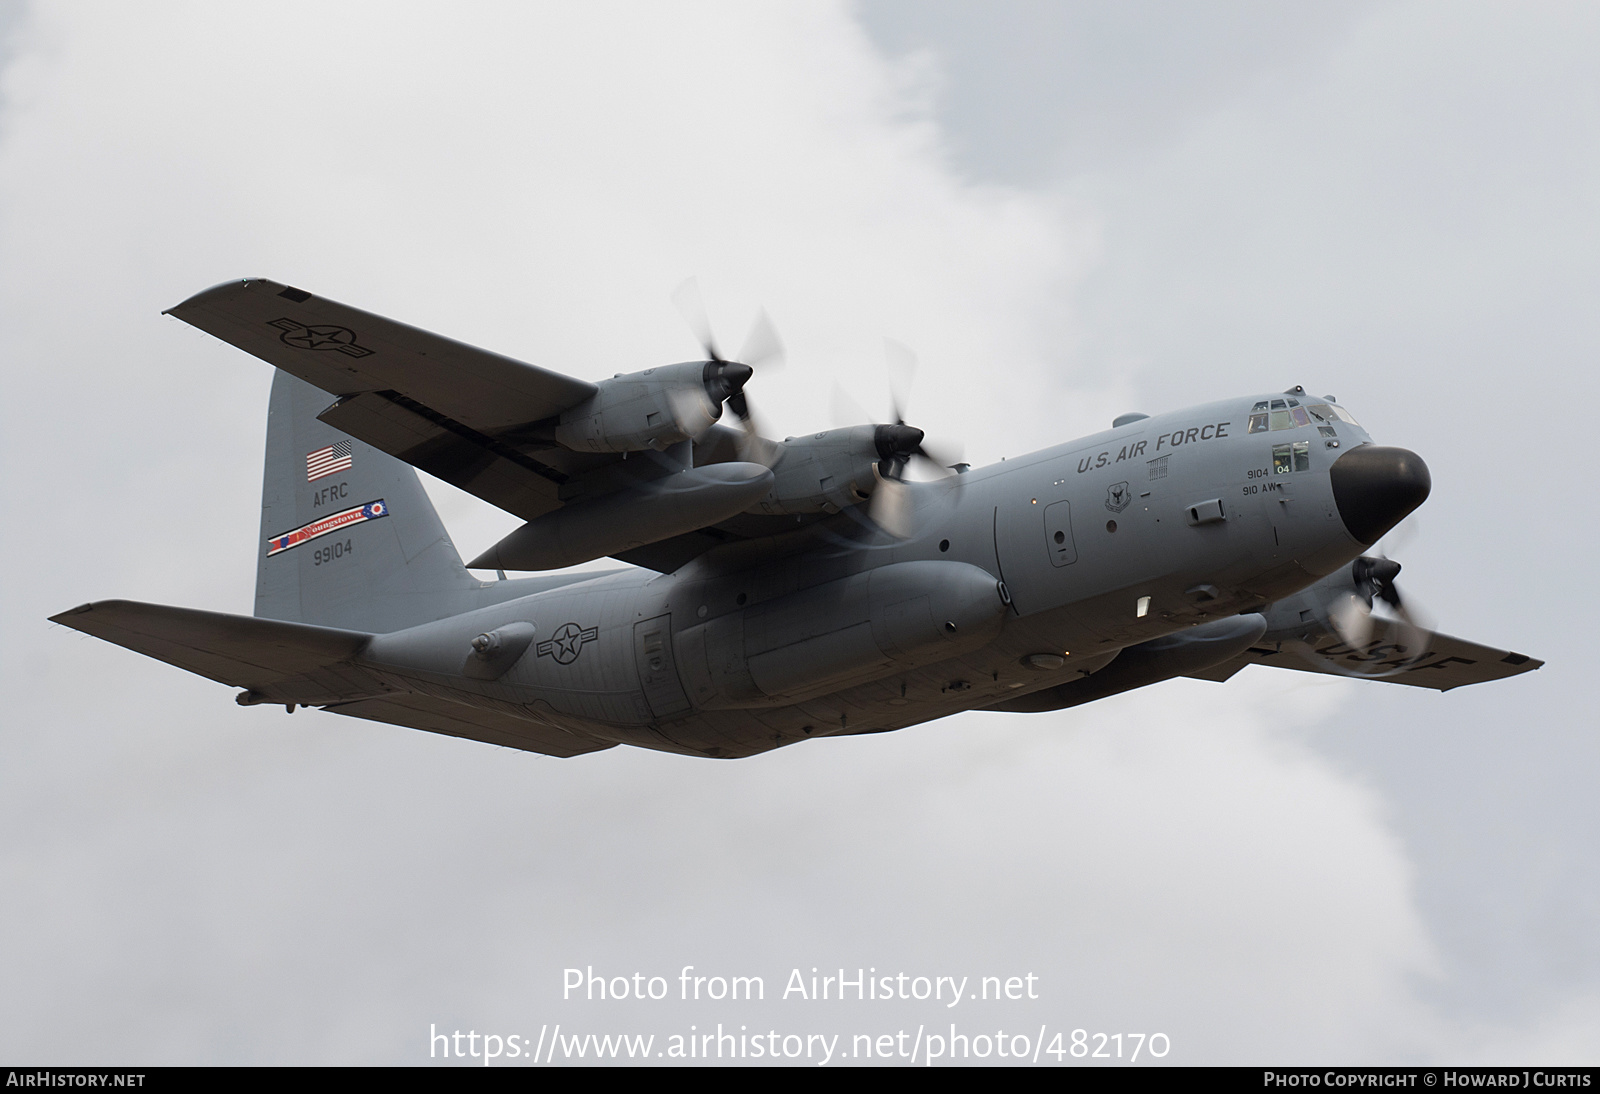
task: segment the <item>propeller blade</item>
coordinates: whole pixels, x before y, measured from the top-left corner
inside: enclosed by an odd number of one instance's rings
[[[905,410],[917,369],[917,359],[913,351],[901,343],[885,338],[885,356],[891,396],[891,418],[895,424],[905,423]]]
[[[716,362],[724,362],[716,346],[708,317],[696,278],[690,277],[684,281],[672,295],[673,302],[710,360]]]
[[[877,526],[896,539],[904,540],[912,537],[915,532],[914,522],[915,502],[911,488],[897,478],[882,478],[875,487],[868,503],[868,516]]]
[[[766,439],[746,396],[742,390],[727,399],[726,406],[737,416],[739,427],[738,450],[742,461],[758,463],[771,469],[781,457],[784,450],[781,444]]]
[[[930,445],[925,439],[920,448],[920,456],[943,473],[951,473],[954,466],[962,462],[964,450],[959,444],[943,441]]]
[[[1437,631],[1430,615],[1424,611],[1419,610],[1414,602],[1406,606],[1395,604],[1396,614],[1400,620],[1423,640],[1423,645]]]
[[[1352,650],[1365,648],[1373,629],[1372,611],[1362,597],[1356,594],[1349,594],[1336,600],[1329,610],[1329,619],[1340,639]]]
[[[785,360],[785,349],[776,329],[767,313],[763,310],[758,313],[739,355],[739,360],[750,367],[768,370],[781,368]]]
[[[1405,548],[1414,540],[1419,530],[1417,518],[1413,515],[1406,518],[1398,525],[1387,533],[1380,544],[1379,557],[1387,558],[1404,553]]]
[[[876,424],[875,420],[848,394],[839,382],[835,381],[832,387],[830,402],[830,417],[835,428],[865,424]]]

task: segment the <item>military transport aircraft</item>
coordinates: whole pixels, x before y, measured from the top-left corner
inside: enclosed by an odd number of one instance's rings
[[[1410,622],[1395,582],[1399,564],[1364,552],[1429,495],[1430,472],[1414,452],[1376,445],[1341,403],[1294,388],[1159,415],[1123,414],[1108,431],[984,468],[957,467],[934,481],[911,481],[910,466],[931,463],[922,432],[900,421],[838,428],[777,442],[758,435],[744,390],[752,364],[723,358],[703,331],[706,358],[588,383],[265,280],[250,279],[214,286],[169,313],[273,365],[254,617],[114,600],[81,605],[53,620],[240,689],[238,703],[302,706],[562,757],[628,744],[697,756],[742,757],[814,737],[889,731],[972,709],[1026,713],[1062,709],[1182,675],[1221,683],[1249,664],[1364,677],[1443,691],[1534,670],[1541,661],[1430,632]],[[500,573],[482,582],[464,566],[412,468],[453,484],[526,521],[469,566]],[[609,555],[627,567],[506,579],[504,571],[556,571]]]

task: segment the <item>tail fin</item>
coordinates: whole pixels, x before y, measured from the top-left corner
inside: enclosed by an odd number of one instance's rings
[[[388,632],[454,614],[472,607],[478,583],[467,571],[412,467],[319,421],[316,416],[333,402],[332,395],[279,370],[270,394],[255,609],[255,616],[368,632]]]

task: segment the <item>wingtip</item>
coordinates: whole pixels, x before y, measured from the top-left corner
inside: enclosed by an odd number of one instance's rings
[[[209,287],[164,310],[161,314],[174,316],[181,319],[180,310],[215,296],[234,291],[246,290],[258,284],[276,287],[280,289],[287,287],[267,279],[258,277],[246,277],[227,280]]]
[[[55,624],[82,631],[83,622],[75,618],[94,611],[95,603],[85,603],[48,617],[48,621]]]

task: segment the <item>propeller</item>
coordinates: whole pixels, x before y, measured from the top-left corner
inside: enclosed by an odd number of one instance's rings
[[[1361,556],[1352,563],[1350,574],[1354,590],[1329,607],[1329,619],[1340,639],[1352,650],[1367,650],[1376,626],[1381,624],[1394,630],[1394,643],[1419,655],[1428,648],[1434,629],[1402,595],[1396,581],[1403,567],[1380,550],[1377,556]],[[1402,665],[1383,672],[1350,672],[1351,676],[1391,676],[1405,669]],[[1386,606],[1391,617],[1378,616],[1374,610],[1380,603]],[[1396,538],[1409,539],[1409,534]]]
[[[908,392],[916,370],[916,357],[907,347],[886,339],[885,348],[889,369],[891,394],[890,423],[880,424],[854,401],[836,381],[834,386],[832,408],[835,425],[855,424],[864,420],[875,425],[874,444],[880,458],[879,473],[884,480],[904,481],[907,469],[913,463],[941,478],[954,475],[953,465],[959,462],[961,454],[959,447],[927,446],[925,431],[907,424],[904,411]]]
[[[708,395],[720,406],[725,405],[739,421],[742,434],[740,449],[742,458],[768,465],[776,458],[777,446],[762,437],[744,389],[758,367],[768,371],[782,366],[784,349],[775,327],[764,310],[759,312],[744,345],[736,359],[725,358],[719,351],[696,279],[691,276],[673,292],[673,301],[707,356],[704,382]]]
[[[1340,598],[1329,611],[1330,621],[1342,640],[1353,648],[1365,647],[1370,637],[1374,626],[1373,611],[1376,601],[1384,601],[1399,614],[1403,601],[1394,581],[1402,569],[1400,564],[1385,557],[1360,556],[1351,566],[1351,576],[1355,591]]]
[[[953,465],[960,461],[960,449],[927,445],[925,430],[906,424],[904,409],[917,365],[915,355],[901,343],[885,340],[885,352],[891,391],[891,423],[875,423],[836,382],[834,389],[833,412],[837,424],[867,420],[875,425],[873,443],[879,458],[878,471],[880,480],[873,492],[867,508],[869,519],[895,538],[906,539],[915,534],[914,520],[915,499],[907,483],[906,472],[912,466],[931,471],[937,480],[954,480]]]

